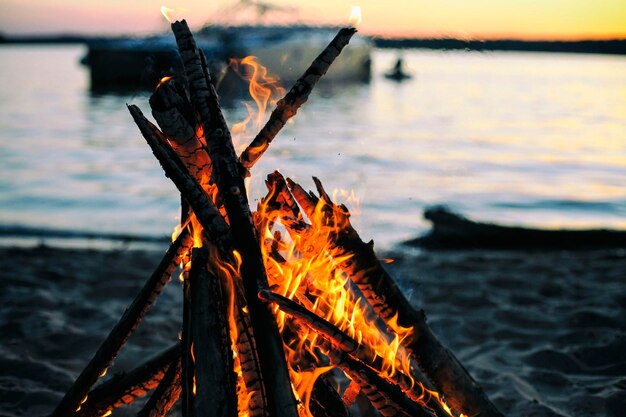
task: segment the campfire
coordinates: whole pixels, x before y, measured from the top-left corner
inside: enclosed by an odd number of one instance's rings
[[[152,392],[138,416],[165,416],[180,399],[183,416],[345,417],[358,397],[360,407],[374,409],[383,416],[502,416],[452,353],[443,346],[428,326],[424,312],[413,307],[375,253],[372,242],[364,242],[351,224],[349,209],[327,193],[319,179],[313,178],[316,192],[310,192],[277,171],[266,176],[267,194],[252,212],[244,181],[282,128],[307,100],[311,91],[357,30],[342,28],[285,96],[281,99],[253,141],[237,156],[205,59],[184,20],[172,24],[185,73],[162,79],[149,101],[156,124],[150,122],[134,104],[128,110],[163,169],[181,193],[182,221],[164,258],[57,407],[52,416],[108,416],[115,409]],[[113,376],[96,385],[180,264],[183,291],[182,332],[173,346],[131,371]],[[255,73],[247,78],[261,108],[268,102],[256,76],[259,67],[254,65]],[[240,64],[257,65],[252,59]]]

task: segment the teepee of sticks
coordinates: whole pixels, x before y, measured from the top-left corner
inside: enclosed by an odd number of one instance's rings
[[[102,416],[151,392],[138,416],[165,416],[179,399],[183,416],[345,417],[358,395],[362,407],[374,409],[383,416],[502,416],[456,358],[443,346],[428,326],[424,312],[413,307],[376,256],[372,242],[364,242],[350,223],[347,206],[335,204],[318,179],[314,178],[317,193],[309,192],[277,171],[267,176],[268,194],[252,213],[243,181],[287,121],[294,116],[311,91],[355,33],[355,28],[342,28],[270,114],[268,121],[240,156],[236,154],[204,56],[184,20],[172,24],[185,74],[164,78],[150,98],[150,107],[159,127],[148,120],[134,104],[127,108],[166,174],[181,192],[183,217],[179,233],[149,279],[55,409],[52,417]],[[180,341],[135,369],[112,377],[95,386],[180,264],[182,268],[183,287],[182,330]]]

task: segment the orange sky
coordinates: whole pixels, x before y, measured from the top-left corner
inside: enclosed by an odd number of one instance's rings
[[[488,38],[556,39],[607,38],[626,38],[626,0],[452,0],[430,1],[368,0],[354,1],[332,0],[298,1],[275,0],[271,2],[286,9],[268,14],[263,21],[271,23],[303,22],[341,24],[346,22],[352,5],[361,5],[364,20],[359,28],[362,33],[389,36]],[[167,24],[158,11],[163,4],[173,8],[186,8],[179,15],[186,18],[192,26],[199,26],[210,21],[231,22],[254,21],[253,11],[238,11],[233,7],[237,1],[177,0],[111,0],[99,2],[85,0],[0,0],[0,31],[12,34],[63,32],[93,34],[126,34],[165,31]]]

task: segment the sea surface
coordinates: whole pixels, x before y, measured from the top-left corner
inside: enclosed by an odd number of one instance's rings
[[[626,57],[617,56],[503,52],[461,52],[376,50],[373,56],[373,73],[371,83],[318,88],[292,122],[281,133],[253,172],[251,194],[257,199],[264,194],[263,177],[275,169],[312,189],[311,175],[320,177],[328,190],[339,189],[337,200],[346,202],[364,239],[374,238],[378,247],[388,248],[429,228],[421,217],[424,206],[444,203],[475,219],[549,227],[626,227]],[[138,104],[148,114],[148,93],[91,94],[87,69],[78,62],[87,50],[80,46],[1,46],[0,57],[0,227],[18,226],[168,236],[179,217],[179,195],[158,165],[126,110],[126,103]],[[400,84],[382,76],[401,54],[414,78]],[[246,115],[245,104],[236,102],[225,113],[230,124],[242,121]],[[241,147],[253,136],[253,132],[238,138]],[[353,192],[359,202],[347,196]]]

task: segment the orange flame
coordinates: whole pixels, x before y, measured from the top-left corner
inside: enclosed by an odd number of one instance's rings
[[[267,110],[268,104],[274,105],[278,99],[282,97],[285,91],[280,84],[278,77],[268,73],[267,68],[258,62],[256,57],[252,56],[248,56],[239,60],[234,58],[230,60],[230,65],[237,74],[249,83],[248,90],[250,96],[256,105],[256,109],[248,103],[244,103],[248,114],[246,118],[242,121],[233,125],[232,133],[238,136],[244,135],[248,130],[250,122],[253,122],[253,128],[258,131],[262,126],[265,116]]]

